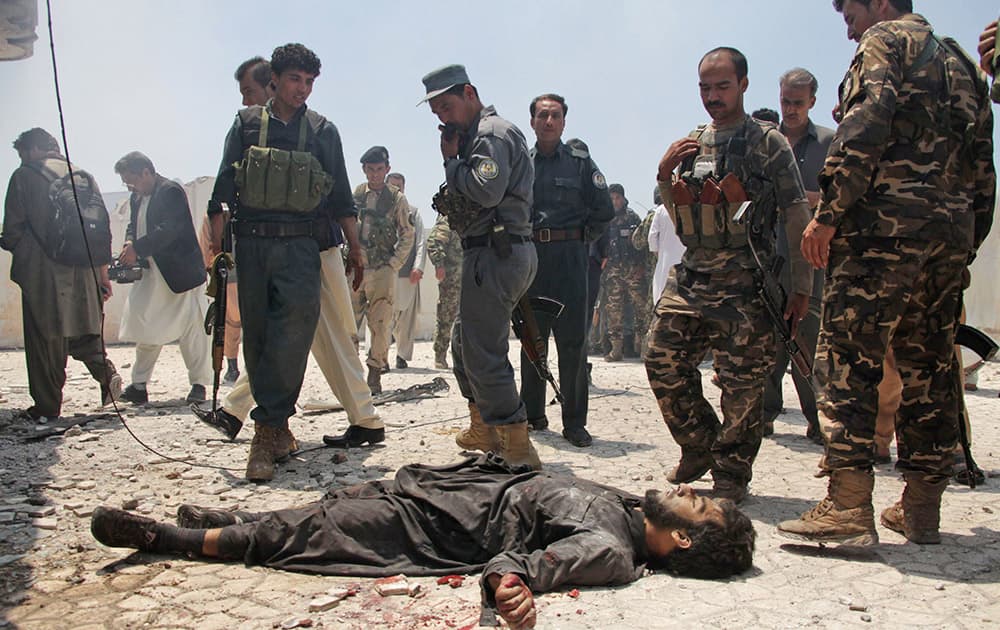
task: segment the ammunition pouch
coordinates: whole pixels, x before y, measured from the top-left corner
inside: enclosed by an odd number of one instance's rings
[[[695,195],[686,181],[679,179],[672,184],[670,196],[673,202],[666,205],[677,235],[686,247],[703,247],[713,249],[729,248],[738,249],[748,245],[746,225],[734,222],[733,217],[740,207],[742,200],[727,200],[725,193],[720,189],[713,179],[709,178],[703,182]]]
[[[461,236],[479,216],[483,209],[481,205],[460,194],[449,190],[446,182],[439,187],[439,191],[432,197],[432,207],[440,214],[446,217],[450,228]]]
[[[250,147],[246,152],[242,161],[235,163],[235,181],[242,210],[270,210],[294,212],[309,212],[315,209],[326,195],[333,189],[334,178],[326,172],[315,156],[305,150],[309,122],[303,117],[300,121],[300,131],[298,150],[293,151],[267,147],[267,136],[269,116],[265,108],[261,115],[260,131],[258,144]]]

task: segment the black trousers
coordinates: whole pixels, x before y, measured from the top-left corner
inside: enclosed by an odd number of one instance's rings
[[[251,413],[253,421],[275,427],[285,426],[289,417],[295,413],[295,404],[301,389],[308,358],[319,316],[320,302],[320,257],[316,241],[310,237],[268,238],[240,236],[236,251],[236,263],[239,270],[238,291],[242,322],[244,358],[252,393],[257,406]]]
[[[27,300],[22,299],[23,328],[26,360],[29,384],[29,391],[34,403],[30,411],[36,416],[57,417],[61,414],[62,392],[66,379],[66,366],[69,355],[85,364],[89,372],[105,391],[111,376],[117,372],[112,362],[104,356],[100,335],[95,334],[69,338],[56,336],[38,325],[38,320],[31,311]]]
[[[588,407],[588,384],[586,370],[586,348],[588,325],[588,313],[592,307],[588,302],[588,257],[586,244],[581,241],[560,241],[535,244],[538,255],[538,271],[528,292],[529,296],[549,297],[564,304],[563,312],[555,321],[543,316],[536,317],[542,337],[548,342],[550,333],[554,334],[558,359],[558,372],[559,386],[564,398],[562,409],[563,428],[586,426]],[[529,420],[545,416],[546,384],[522,351],[521,358],[521,397],[525,404]]]

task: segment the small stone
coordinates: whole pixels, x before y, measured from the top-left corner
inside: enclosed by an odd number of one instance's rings
[[[852,599],[848,597],[844,596],[840,596],[839,599],[839,603],[846,606],[850,606],[852,603]]]
[[[324,596],[313,599],[309,604],[308,608],[309,612],[322,612],[330,609],[337,605],[341,600],[337,598],[328,596]]]
[[[94,506],[84,506],[71,510],[74,515],[79,518],[84,518],[92,516],[94,510]]]
[[[346,587],[341,586],[333,587],[327,591],[327,596],[341,600],[342,600],[352,595],[352,590]]]
[[[66,509],[73,510],[78,509],[84,506],[86,504],[82,501],[70,501],[62,503],[62,506]]]
[[[175,471],[170,471],[172,472],[169,472],[165,475],[166,479],[171,480],[175,480],[179,478],[181,474]]]
[[[413,583],[408,586],[407,593],[409,597],[417,597],[421,595],[421,585],[418,583]]]
[[[41,518],[50,516],[55,513],[55,507],[51,505],[47,505],[45,506],[33,506],[25,509],[25,513],[29,516],[35,518]]]
[[[945,590],[945,586],[943,582],[939,582],[934,585],[935,590],[941,591]]]
[[[96,441],[100,438],[98,435],[91,434],[87,434],[79,437],[76,443],[84,443]]]
[[[334,464],[340,464],[344,463],[348,461],[348,457],[345,453],[341,452],[336,452],[331,458],[331,462]]]
[[[9,523],[14,521],[15,517],[15,512],[9,511],[0,512],[0,524]]]
[[[275,624],[274,626],[286,630],[302,627],[310,627],[314,624],[311,618],[302,618],[295,616],[286,619],[279,624]]]
[[[138,499],[133,498],[133,499],[124,500],[121,506],[123,510],[133,510],[138,507],[139,503]]]
[[[869,623],[873,620],[872,619],[871,615],[867,614],[864,614],[860,617],[863,622]]]
[[[866,612],[868,608],[867,604],[857,603],[853,603],[849,606],[849,610],[857,612]]]
[[[75,488],[82,490],[89,490],[94,489],[97,485],[95,481],[91,480],[85,480],[77,483]]]
[[[57,481],[54,481],[48,484],[47,487],[52,490],[61,491],[73,488],[76,485],[75,482],[66,480],[61,480]]]
[[[405,575],[400,574],[395,576],[379,579],[375,581],[375,589],[378,594],[384,597],[398,595],[408,595],[410,587],[406,579]]]
[[[40,518],[32,520],[32,525],[38,529],[47,530],[55,530],[57,527],[57,518]]]
[[[64,432],[64,437],[73,437],[82,435],[83,431],[79,425],[73,425]]]
[[[197,480],[203,478],[203,474],[198,472],[192,471],[187,471],[179,474],[181,480]]]

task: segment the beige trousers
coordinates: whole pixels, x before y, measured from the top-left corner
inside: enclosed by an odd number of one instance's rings
[[[321,274],[320,315],[312,347],[312,353],[332,391],[346,411],[350,424],[367,428],[384,428],[383,423],[372,402],[371,393],[366,383],[363,369],[355,347],[357,330],[351,305],[351,292],[348,284],[340,248],[331,248],[321,253]],[[245,420],[255,405],[245,371],[225,398],[222,405],[225,410],[240,419]]]
[[[351,303],[353,308],[355,327],[360,327],[362,320],[367,317],[369,334],[368,341],[368,354],[366,364],[371,367],[380,369],[388,366],[388,352],[393,314],[393,302],[398,272],[387,265],[373,270],[366,269],[361,287],[351,293]]]

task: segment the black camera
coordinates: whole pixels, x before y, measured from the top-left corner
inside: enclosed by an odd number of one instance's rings
[[[124,265],[121,261],[116,260],[109,268],[108,272],[110,280],[120,284],[128,284],[136,282],[142,278],[142,270],[149,267],[147,260],[138,260],[134,265],[128,266]]]

